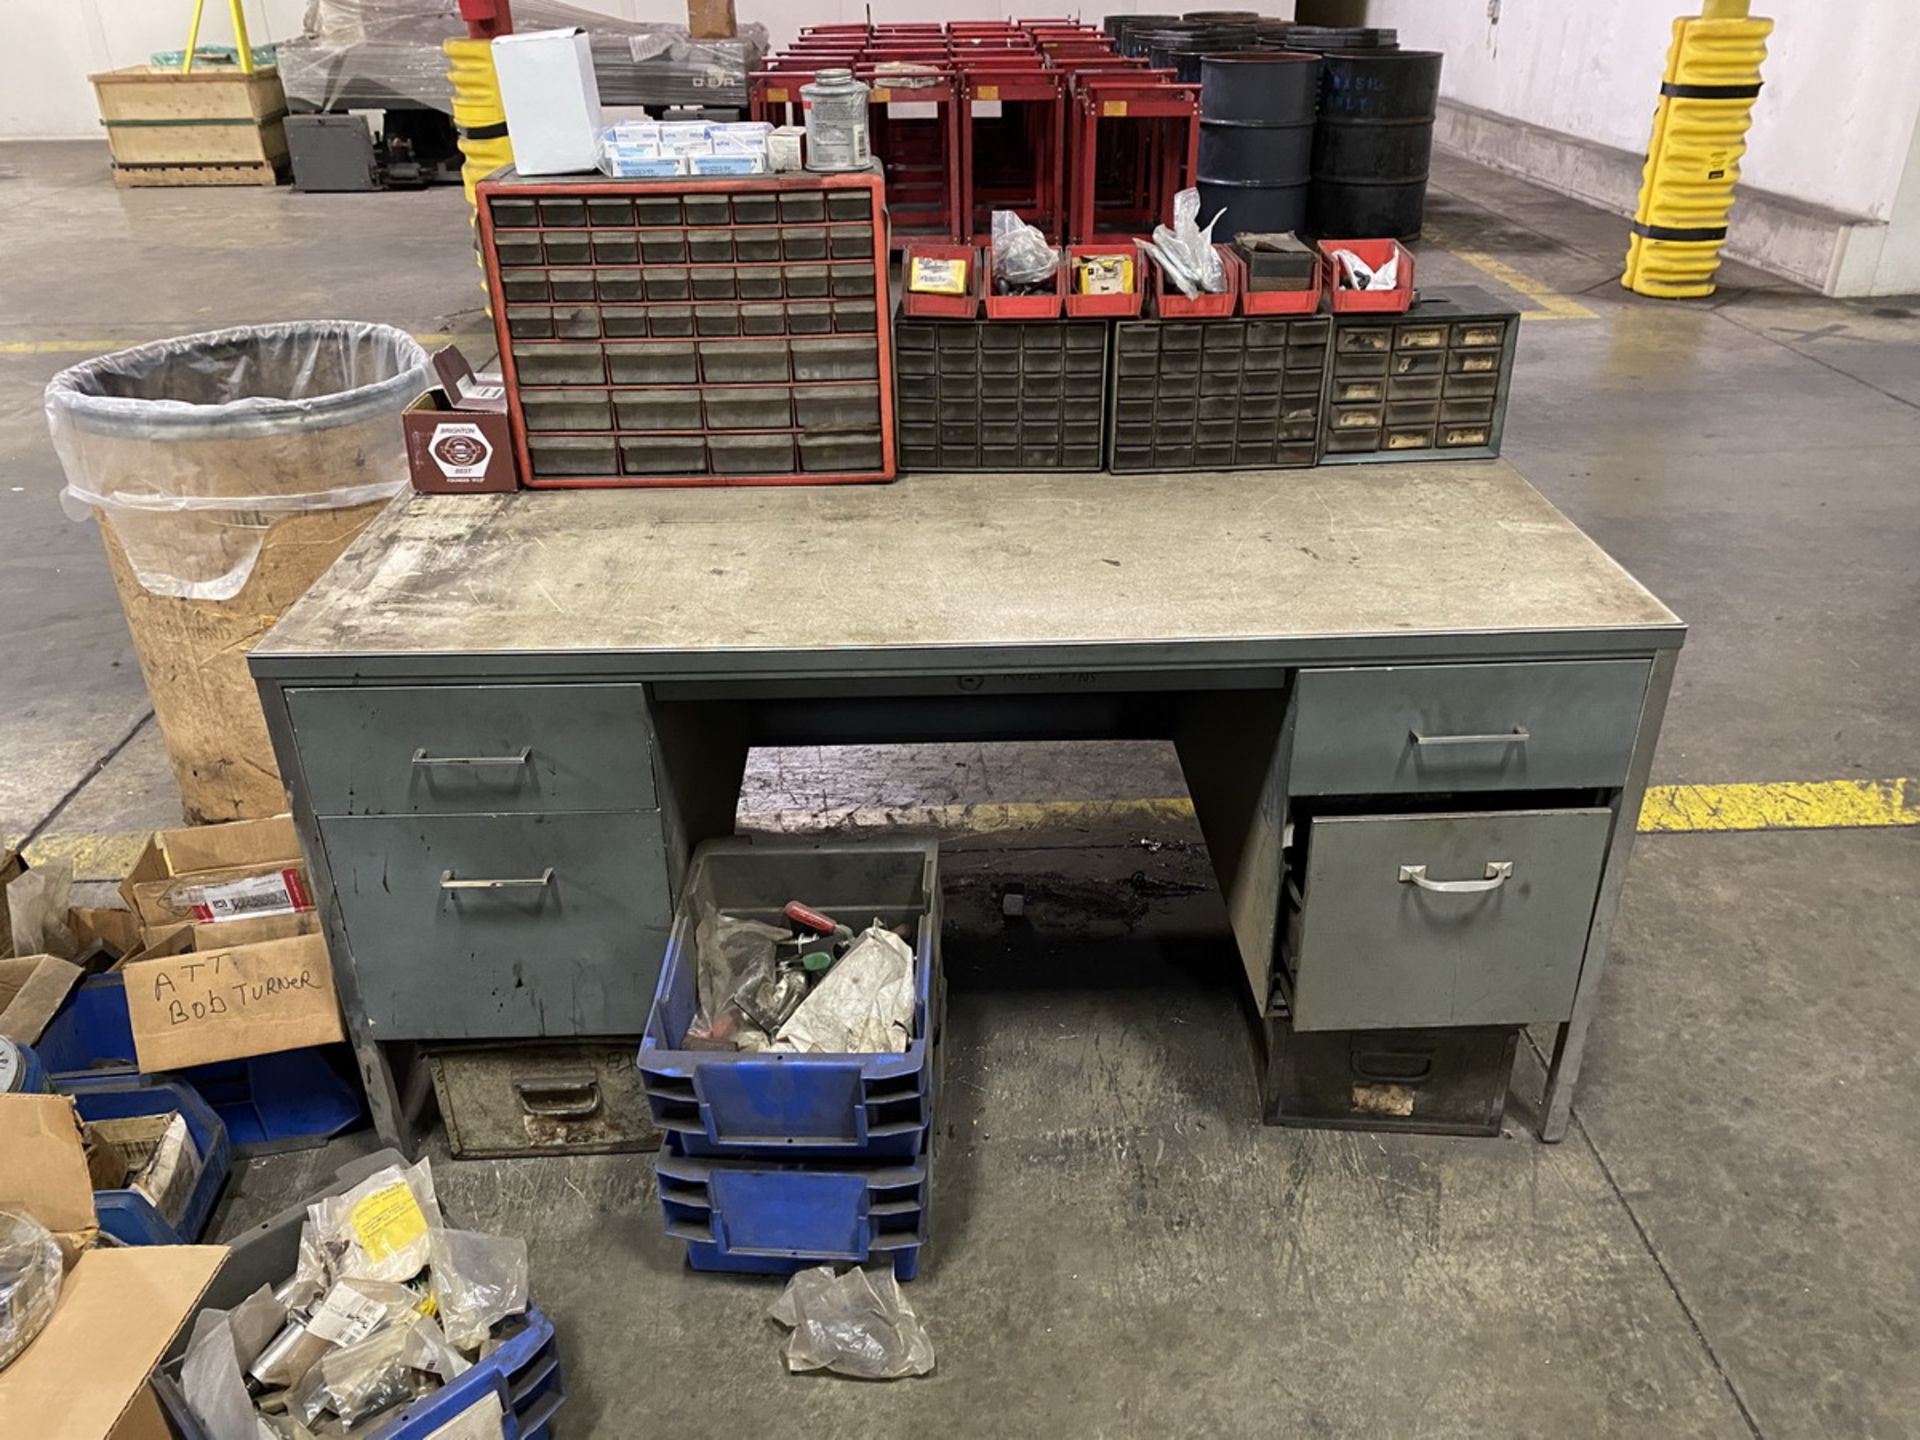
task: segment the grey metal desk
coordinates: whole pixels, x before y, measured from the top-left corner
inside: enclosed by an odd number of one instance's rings
[[[1257,1006],[1304,1029],[1557,1023],[1541,1135],[1562,1136],[1683,624],[1503,462],[1256,474],[951,476],[870,488],[531,493],[504,497],[412,497],[375,524],[251,657],[322,903],[351,1032],[382,1135],[405,1143],[415,1047],[455,1039],[628,1034],[641,1029],[689,848],[730,830],[749,745],[963,738],[1167,737],[1177,742]]]

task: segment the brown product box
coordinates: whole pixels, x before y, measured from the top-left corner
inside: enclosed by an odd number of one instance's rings
[[[176,926],[232,923],[262,916],[312,911],[313,905],[297,834],[290,817],[282,816],[155,832],[119,887],[123,898],[140,919],[148,945],[165,938],[165,932]]]
[[[456,347],[446,346],[431,357],[440,383],[409,406],[402,417],[413,488],[422,493],[458,494],[511,492],[519,488],[504,386],[478,383],[467,360]]]
[[[57,957],[41,955],[0,960],[0,1036],[29,1046],[36,1042],[84,973],[79,967]]]
[[[314,934],[238,946],[139,960],[122,967],[135,1055],[142,1072],[165,1071],[343,1041],[345,1036],[326,940]]]

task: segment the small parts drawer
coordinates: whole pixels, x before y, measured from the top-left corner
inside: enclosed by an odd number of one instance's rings
[[[671,919],[664,831],[659,811],[627,813],[504,814],[322,818],[319,827],[366,1013],[376,1039],[466,1040],[625,1034],[643,1031]]]
[[[453,1158],[507,1158],[528,1155],[598,1154],[655,1150],[660,1143],[634,1057],[640,1040],[637,1035],[630,1041],[612,1039],[560,1045],[544,1044],[449,1048],[429,1055],[429,1067]]]
[[[1428,666],[1306,670],[1300,673],[1294,695],[1294,735],[1288,788],[1294,795],[1365,795],[1422,792],[1612,787],[1624,781],[1650,669],[1644,661],[1620,660],[1494,665]]]
[[[648,713],[643,687],[635,684],[424,687],[323,687],[292,689],[288,701],[313,809],[319,816],[433,814],[648,809],[656,806]]]
[[[1359,1031],[1296,1032],[1289,1017],[1275,1016],[1266,1021],[1265,1117],[1268,1123],[1288,1126],[1490,1136],[1500,1133],[1520,1031],[1512,1026]]]
[[[1501,1025],[1564,1021],[1571,1012],[1610,831],[1611,810],[1595,809],[1316,817],[1307,826],[1304,882],[1293,895],[1286,952],[1294,1027],[1302,1031]]]

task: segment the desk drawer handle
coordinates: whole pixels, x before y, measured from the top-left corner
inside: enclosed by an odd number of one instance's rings
[[[512,888],[548,887],[552,882],[555,874],[553,867],[547,867],[539,876],[516,878],[456,878],[452,870],[443,871],[439,886],[446,891],[478,890],[500,890]]]
[[[530,764],[531,747],[524,747],[515,754],[498,756],[431,756],[425,748],[416,749],[411,762],[416,766],[500,767]]]
[[[1428,878],[1426,865],[1402,865],[1399,871],[1399,882],[1412,884],[1425,891],[1448,894],[1479,894],[1494,891],[1502,887],[1513,874],[1513,862],[1487,862],[1484,879],[1472,880],[1438,881]]]
[[[1511,732],[1487,734],[1443,735],[1423,735],[1417,731],[1409,731],[1412,743],[1417,746],[1512,745],[1525,745],[1530,739],[1530,733],[1523,727],[1515,727]]]
[[[590,1118],[601,1109],[601,1095],[597,1080],[590,1076],[561,1076],[515,1081],[513,1088],[524,1112],[532,1116],[550,1119],[576,1120]]]

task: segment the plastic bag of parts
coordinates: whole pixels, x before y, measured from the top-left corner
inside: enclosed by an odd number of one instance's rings
[[[6,885],[5,896],[10,921],[13,955],[22,956],[45,954],[72,960],[78,953],[78,941],[68,922],[72,888],[73,868],[71,860],[59,860],[33,866]]]
[[[1047,242],[1042,232],[1011,211],[997,210],[991,214],[991,270],[997,294],[1014,294],[1046,291],[1053,287],[1059,264],[1059,252]]]
[[[37,1336],[53,1315],[62,1288],[63,1268],[59,1246],[48,1229],[30,1216],[0,1209],[0,1370],[4,1370]]]
[[[912,948],[895,933],[876,923],[838,960],[779,1030],[770,1049],[779,1052],[829,1054],[905,1052],[911,1040],[915,1003]]]
[[[272,1346],[287,1317],[286,1312],[265,1285],[231,1311],[205,1310],[197,1317],[182,1365],[180,1383],[185,1400],[207,1440],[257,1440],[260,1430],[244,1373]]]
[[[528,1301],[528,1257],[525,1239],[438,1228],[431,1233],[431,1292],[446,1339],[462,1351],[477,1352],[499,1320],[525,1311]]]
[[[1200,198],[1197,189],[1185,189],[1175,195],[1174,226],[1156,225],[1152,241],[1136,241],[1154,259],[1166,276],[1186,297],[1193,298],[1202,293],[1220,294],[1227,289],[1226,267],[1211,237],[1222,209],[1203,227],[1199,225]]]
[[[349,1429],[362,1419],[410,1401],[438,1387],[439,1379],[408,1364],[407,1353],[420,1353],[409,1344],[414,1328],[434,1322],[415,1312],[357,1342],[329,1350],[293,1390],[289,1408],[309,1426],[316,1425],[323,1413],[333,1412]]]
[[[791,1331],[783,1353],[790,1373],[822,1370],[862,1379],[895,1379],[931,1373],[935,1363],[933,1345],[903,1293],[890,1266],[868,1271],[856,1267],[837,1277],[830,1267],[822,1266],[797,1272],[768,1314]]]
[[[754,977],[775,975],[775,946],[788,937],[788,930],[758,921],[730,916],[709,907],[696,925],[696,953],[697,1013],[684,1039],[689,1042],[753,1050],[763,1049],[769,1036],[731,1004],[736,996]]]
[[[456,0],[310,0],[302,36],[278,44],[277,63],[285,95],[298,109],[386,108],[396,97],[451,114],[452,98],[444,42],[468,36]],[[767,31],[760,24],[741,26],[732,39],[691,40],[683,27],[636,22],[550,0],[515,0],[514,27],[522,31],[578,26],[588,31],[602,103],[609,106],[748,105],[747,76],[760,67],[767,49]]]
[[[1395,289],[1398,283],[1398,256],[1397,252],[1377,269],[1371,267],[1357,255],[1348,250],[1336,249],[1331,253],[1336,266],[1338,287],[1347,290],[1372,291],[1387,291]]]
[[[409,474],[399,413],[431,384],[427,353],[410,335],[392,327],[362,322],[319,321],[236,328],[162,340],[89,360],[55,374],[45,392],[45,410],[67,481],[61,500],[71,518],[98,516],[144,589],[163,596],[214,601],[233,599],[251,577],[267,533],[276,523],[305,513],[345,509],[389,499],[407,486]]]
[[[424,1159],[411,1167],[387,1166],[341,1195],[325,1198],[307,1208],[330,1273],[338,1279],[371,1280],[401,1283],[415,1278],[430,1260],[430,1230],[442,1224],[429,1165]]]

